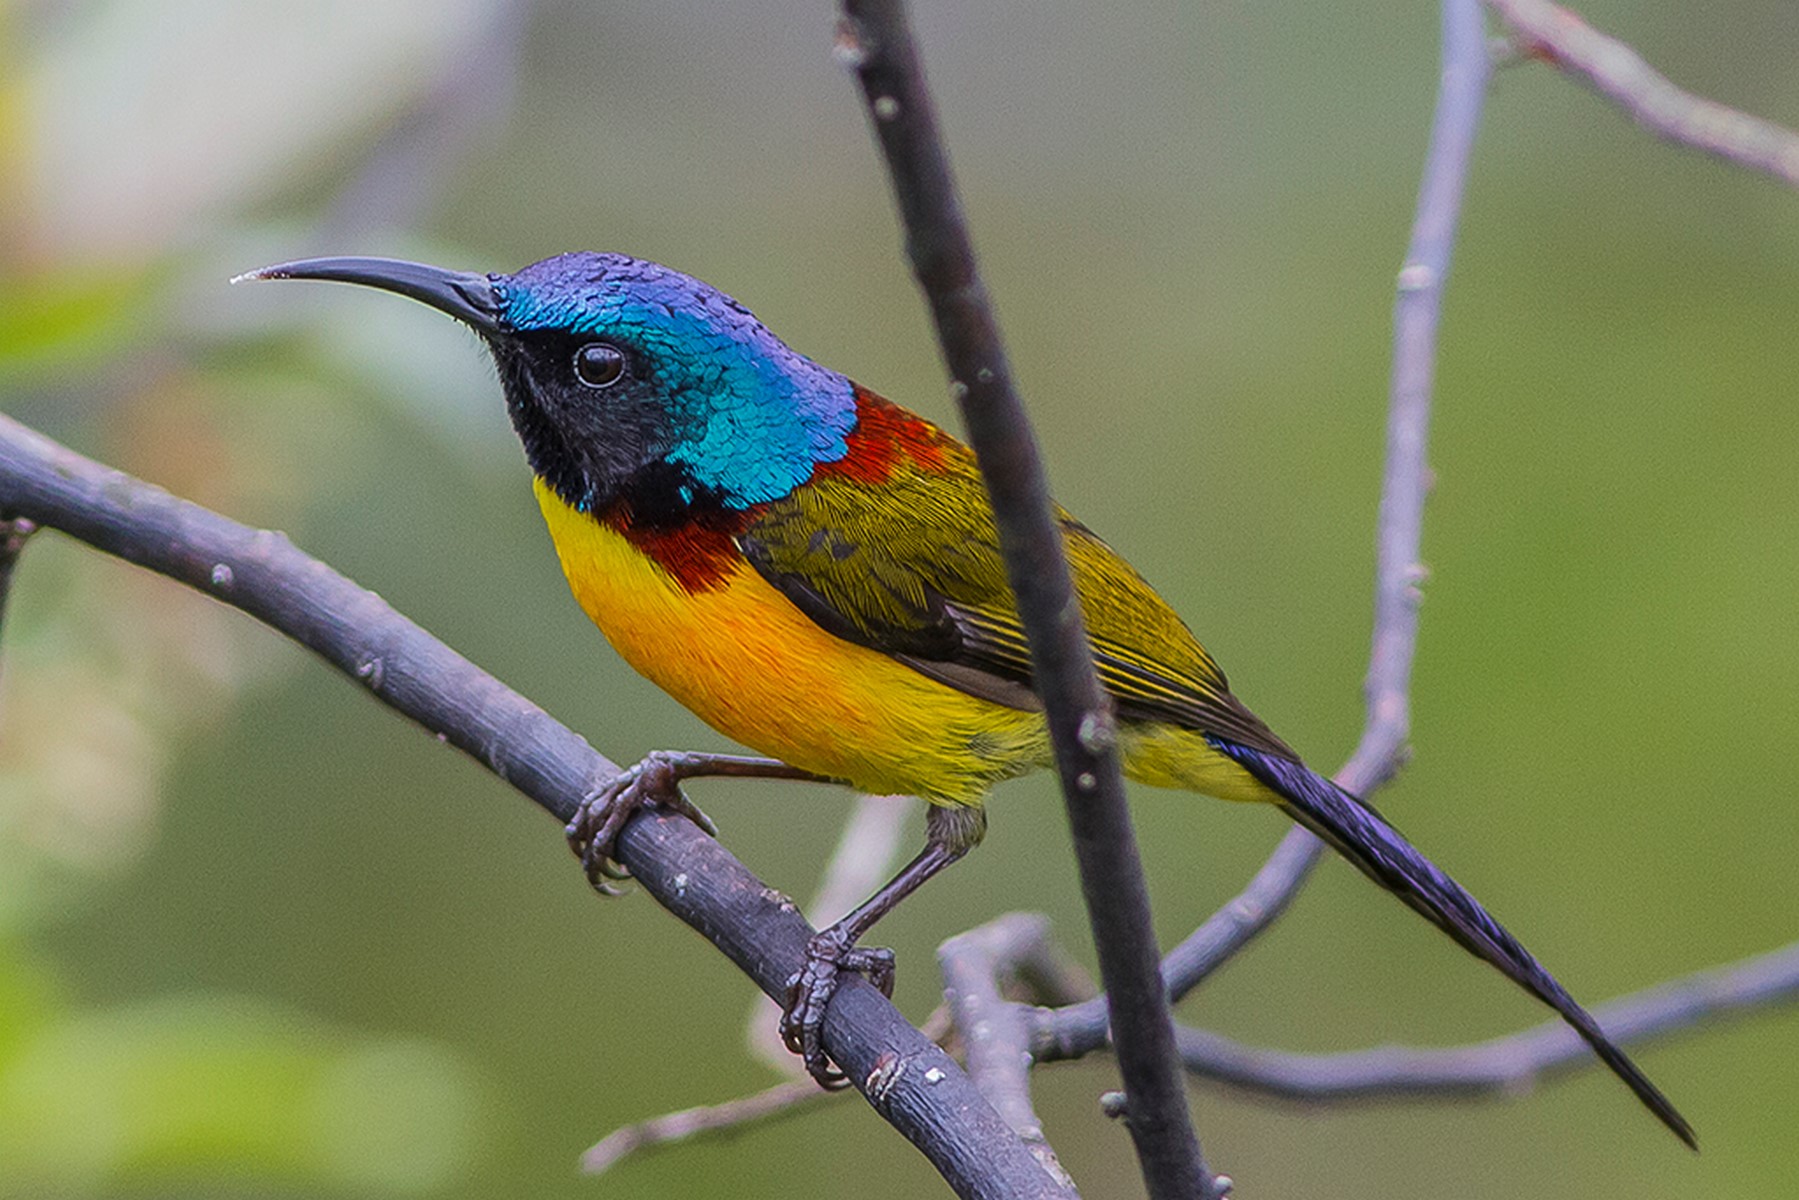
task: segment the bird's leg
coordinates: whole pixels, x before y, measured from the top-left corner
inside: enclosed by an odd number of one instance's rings
[[[879,920],[933,876],[962,857],[981,840],[986,824],[984,811],[977,807],[955,808],[933,805],[927,812],[927,840],[925,848],[889,882],[847,916],[809,939],[802,968],[789,979],[780,1032],[789,1050],[801,1056],[809,1073],[822,1086],[830,1090],[844,1086],[847,1078],[827,1061],[821,1039],[824,1016],[844,970],[863,973],[886,996],[891,996],[894,978],[894,953],[888,948],[861,948],[855,943]]]
[[[655,751],[590,792],[565,830],[572,851],[581,861],[590,884],[604,895],[620,894],[601,878],[628,879],[628,873],[616,859],[616,839],[630,819],[640,808],[653,807],[684,816],[710,835],[717,836],[713,822],[682,793],[680,782],[695,777],[771,778],[826,782],[831,780],[772,759],[690,752]]]

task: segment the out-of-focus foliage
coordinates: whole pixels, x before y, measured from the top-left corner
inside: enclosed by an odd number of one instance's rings
[[[0,407],[85,450],[243,520],[278,526],[564,717],[614,757],[719,739],[618,664],[566,597],[480,351],[465,331],[400,300],[316,286],[225,287],[239,270],[313,252],[388,253],[497,270],[577,246],[658,257],[733,291],[799,349],[941,420],[951,418],[923,315],[899,259],[887,191],[820,4],[15,1],[0,5]],[[597,905],[536,810],[259,628],[207,600],[42,535],[20,562],[0,663],[0,1195],[89,1197],[238,1192],[334,1195],[935,1195],[930,1171],[857,1102],[622,1167],[601,1186],[574,1178],[578,1150],[618,1123],[760,1087],[769,1073],[740,1048],[747,984],[646,900]],[[1594,999],[1792,939],[1799,927],[1791,864],[1799,713],[1799,412],[1791,395],[1799,196],[1653,142],[1572,83],[1535,64],[1501,72],[1480,145],[1444,331],[1414,764],[1381,806],[1510,923],[1582,997]],[[983,255],[1063,501],[1132,557],[1200,631],[1251,704],[1324,764],[1357,729],[1393,276],[1404,241],[1435,88],[1435,6],[919,4],[917,18]],[[1788,1011],[1690,1035],[1642,1058],[1698,1126],[1707,1154],[1687,1157],[1598,1072],[1504,1103],[1294,1111],[1200,1088],[1196,1108],[1212,1159],[1257,1196],[1787,1197],[1799,1172],[1799,1017]],[[1303,1049],[1483,1038],[1540,1014],[1346,869],[1329,866],[1283,926],[1182,1014],[1250,1040]],[[1078,950],[1083,927],[1057,803],[1041,779],[1003,790],[988,844],[881,928],[901,956],[900,1002],[922,1017],[935,993],[931,946],[1006,908],[1046,909]],[[1799,26],[1785,0],[1727,0],[1697,9],[1614,0],[1582,9],[1694,89],[1799,124]],[[1137,806],[1164,934],[1182,934],[1240,884],[1280,830],[1267,816],[1149,793]],[[778,887],[806,892],[847,805],[819,788],[701,786],[730,846]],[[1093,1200],[1139,1194],[1126,1139],[1094,1111],[1106,1064],[1046,1070],[1037,1091],[1051,1140]]]
[[[35,937],[78,926],[155,843],[181,749],[231,723],[293,658],[215,604],[95,557],[33,548],[28,591],[8,617],[0,781],[0,1196],[84,1195],[232,1178],[379,1193],[416,1193],[451,1186],[482,1149],[480,1083],[459,1049],[402,1031],[352,1031],[294,1006],[181,977],[115,994],[70,984],[55,956],[32,948]],[[69,437],[86,431],[109,460],[225,510],[293,522],[335,472],[353,465],[320,421],[345,400],[283,353],[250,349],[243,332],[210,327],[181,298],[227,254],[271,235],[248,210],[397,120],[495,19],[492,5],[244,5],[196,1],[177,4],[30,5],[6,10],[6,83],[0,93],[0,174],[7,203],[0,224],[0,377],[8,407]]]

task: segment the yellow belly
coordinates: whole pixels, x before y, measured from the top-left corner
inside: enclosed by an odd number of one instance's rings
[[[723,734],[761,753],[871,792],[914,794],[940,804],[978,804],[995,782],[1046,764],[1051,757],[1042,717],[968,696],[877,653],[824,632],[745,563],[718,588],[691,594],[617,532],[570,508],[539,480],[536,493],[574,597],[627,663]]]

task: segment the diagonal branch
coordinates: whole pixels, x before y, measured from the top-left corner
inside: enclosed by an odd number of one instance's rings
[[[945,983],[945,995],[955,1027],[968,1033],[964,1040],[968,1071],[1003,1117],[1054,1173],[1062,1171],[1032,1106],[1029,1091],[1030,1054],[1022,1007],[1001,995],[1001,978],[1023,974],[1027,958],[1047,954],[1049,920],[1038,914],[1013,913],[951,938],[941,945],[938,957]]]
[[[1444,0],[1442,15],[1442,71],[1432,132],[1410,242],[1398,279],[1386,455],[1377,525],[1377,559],[1373,635],[1365,689],[1366,723],[1355,753],[1336,775],[1337,782],[1356,795],[1369,795],[1394,777],[1408,753],[1410,681],[1417,640],[1423,510],[1428,490],[1427,440],[1439,318],[1464,186],[1491,72],[1478,0]],[[1283,913],[1323,854],[1321,842],[1297,827],[1289,832],[1249,885],[1165,957],[1163,971],[1170,994],[1178,999],[1248,945]],[[1038,1035],[1047,1055],[1075,1058],[1105,1044],[1107,1029],[1102,1001],[1094,1000],[1040,1015]]]
[[[715,1105],[699,1106],[666,1114],[617,1129],[590,1148],[582,1157],[582,1170],[589,1175],[602,1174],[630,1156],[652,1149],[798,1113],[839,1097],[842,1091],[823,1089],[809,1077],[782,1081],[764,1090]]]
[[[1216,1185],[1201,1156],[1174,1050],[1172,1026],[1159,971],[1148,897],[1131,824],[1108,703],[1099,684],[1033,433],[1013,383],[995,317],[981,279],[902,0],[844,0],[839,49],[855,69],[896,194],[909,260],[930,306],[949,373],[991,498],[1008,575],[1029,644],[1035,684],[1053,742],[1085,900],[1108,996],[1114,1041],[1129,1100],[1128,1126],[1150,1194],[1155,1199],[1216,1196]]]
[[[1791,186],[1799,186],[1799,134],[1777,124],[1683,90],[1654,69],[1630,45],[1597,31],[1574,12],[1543,0],[1486,0],[1531,52],[1583,80],[1625,110],[1639,124],[1657,136],[1772,176]]]
[[[537,706],[451,650],[373,594],[301,552],[281,533],[251,529],[85,458],[7,417],[0,415],[0,512],[63,531],[101,550],[210,593],[316,652],[391,707],[461,749],[564,823],[596,782],[613,777],[619,768]],[[945,1052],[907,1022],[871,984],[851,976],[827,1012],[825,1046],[880,1115],[914,1143],[962,1197],[1067,1199],[1074,1193],[1049,1176]],[[770,995],[780,994],[814,932],[789,899],[767,887],[720,845],[685,819],[646,813],[623,831],[619,857],[653,898],[712,942]]]

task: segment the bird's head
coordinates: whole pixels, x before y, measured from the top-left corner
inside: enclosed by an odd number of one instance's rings
[[[547,258],[510,275],[465,273],[397,260],[345,257],[304,260],[251,271],[245,279],[315,279],[357,283],[412,297],[453,316],[481,333],[497,364],[511,418],[533,469],[569,506],[600,512],[622,500],[639,521],[677,520],[695,504],[740,509],[782,497],[807,480],[817,464],[842,458],[856,416],[853,384],[788,348],[736,301],[697,279],[657,264],[616,254],[581,252]]]

